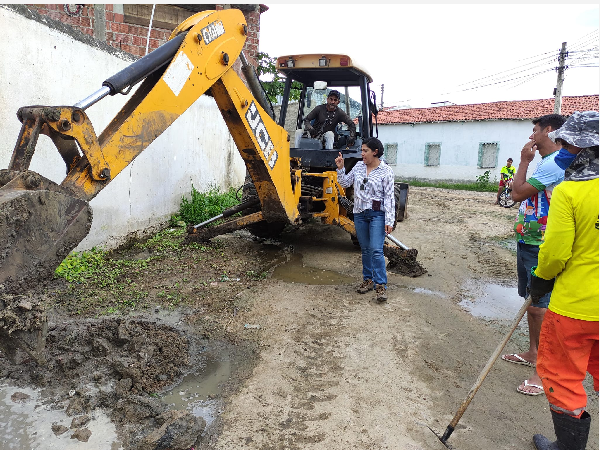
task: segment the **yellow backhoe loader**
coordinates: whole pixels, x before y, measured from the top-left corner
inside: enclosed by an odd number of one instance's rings
[[[286,224],[298,224],[308,218],[320,218],[324,224],[338,225],[354,236],[351,195],[338,184],[334,160],[339,151],[343,152],[348,169],[360,159],[361,140],[372,136],[375,102],[369,89],[371,78],[344,55],[290,55],[278,59],[278,67],[287,77],[280,117],[276,121],[270,104],[261,88],[252,66],[248,64],[242,51],[248,27],[240,10],[230,9],[220,11],[205,11],[188,18],[175,29],[167,43],[105,81],[100,89],[74,106],[32,106],[19,108],[17,115],[22,127],[8,168],[0,171],[0,293],[14,293],[44,277],[50,277],[55,269],[89,232],[93,214],[88,203],[203,94],[211,95],[217,104],[245,163],[251,183],[244,202],[233,211],[247,213],[215,227],[196,226],[189,229],[188,240],[206,240],[216,235],[247,227],[257,234],[268,235],[280,231]],[[331,151],[317,149],[311,139],[305,139],[300,147],[290,149],[289,135],[284,128],[290,90],[294,79],[303,85],[300,102],[304,106],[306,91],[315,81],[324,81],[332,86],[359,86],[361,93],[362,110],[359,118],[356,144],[348,148],[340,139],[339,148]],[[28,169],[40,134],[50,137],[65,162],[67,175],[59,185]],[[125,92],[142,83],[107,127],[98,136],[85,110],[107,96]],[[396,241],[396,246],[386,246],[386,254],[392,263],[412,264],[412,275],[423,273],[415,258],[417,253]],[[398,219],[404,219],[407,189],[397,189]],[[239,57],[248,87],[232,67]],[[303,108],[299,108],[297,123],[301,125]]]

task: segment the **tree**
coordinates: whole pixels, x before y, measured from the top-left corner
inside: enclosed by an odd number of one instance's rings
[[[273,103],[277,101],[277,96],[283,94],[285,83],[285,77],[280,74],[277,70],[276,62],[277,62],[275,57],[270,57],[267,53],[259,52],[256,57],[257,63],[257,74],[269,100]],[[300,82],[294,81],[291,88],[290,95],[290,100],[298,100],[303,86]],[[271,78],[271,81],[264,81],[261,77]]]

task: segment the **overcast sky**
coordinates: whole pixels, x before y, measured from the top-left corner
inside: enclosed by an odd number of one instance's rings
[[[460,5],[442,4],[297,4],[267,3],[269,10],[261,15],[260,50],[272,56],[323,52],[347,54],[373,77],[371,87],[376,93],[379,107],[382,83],[384,106],[408,105],[412,107],[430,107],[431,103],[447,101],[457,104],[482,103],[500,101],[551,98],[557,79],[558,56],[562,43],[566,41],[569,54],[563,87],[564,96],[599,94],[600,71],[598,67],[599,23],[599,6],[594,3],[572,5],[562,4],[464,4]]]

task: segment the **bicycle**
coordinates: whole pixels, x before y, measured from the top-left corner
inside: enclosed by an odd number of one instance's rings
[[[512,189],[511,189],[509,184],[512,180],[512,178],[504,179],[504,189],[501,193],[499,199],[499,205],[505,208],[509,208],[513,207],[516,203],[512,198],[511,193]]]

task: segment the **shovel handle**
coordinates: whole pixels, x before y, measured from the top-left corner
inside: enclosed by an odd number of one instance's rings
[[[403,249],[404,250],[409,250],[409,248],[390,234],[386,234],[386,238],[387,238],[392,242]]]
[[[531,297],[528,296],[522,306],[514,320],[510,329],[503,339],[498,345],[494,352],[490,357],[486,365],[481,372],[478,378],[471,388],[471,389],[452,420],[448,426],[444,435],[441,439],[443,443],[448,439],[479,388],[508,341],[524,315],[527,309],[531,304]]]

